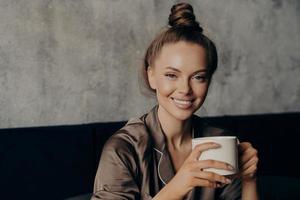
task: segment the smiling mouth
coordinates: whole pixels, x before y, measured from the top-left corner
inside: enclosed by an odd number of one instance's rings
[[[171,98],[175,103],[178,107],[183,108],[189,108],[192,104],[194,101],[194,99],[188,100],[176,99],[172,97]]]

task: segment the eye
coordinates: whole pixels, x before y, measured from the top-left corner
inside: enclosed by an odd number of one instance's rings
[[[206,81],[207,77],[204,75],[197,75],[192,78],[196,79],[198,81],[202,82]]]
[[[167,73],[169,74],[165,74],[166,77],[170,79],[174,79],[178,77],[174,74]]]

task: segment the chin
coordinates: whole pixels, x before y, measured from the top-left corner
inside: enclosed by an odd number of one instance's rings
[[[201,98],[196,98],[191,101],[190,104],[189,104],[185,102],[181,102],[176,100],[175,101],[173,97],[170,97],[166,99],[161,99],[161,100],[159,103],[159,104],[163,109],[169,115],[175,119],[179,121],[185,121],[189,119],[199,108],[202,104],[203,103],[203,99]]]
[[[197,111],[197,107],[199,106],[193,105],[189,108],[187,109],[180,108],[173,104],[169,110],[169,112],[172,116],[178,120],[183,121],[187,120]]]

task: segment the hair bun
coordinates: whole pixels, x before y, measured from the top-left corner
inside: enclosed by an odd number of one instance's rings
[[[190,28],[198,31],[202,33],[203,31],[202,27],[199,24],[195,19],[195,14],[194,16],[193,8],[190,4],[186,3],[179,3],[172,6],[170,15],[169,16],[169,20],[168,24],[172,27],[176,28],[180,27],[181,28]]]

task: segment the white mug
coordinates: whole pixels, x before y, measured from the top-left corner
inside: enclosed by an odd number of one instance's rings
[[[220,145],[220,147],[215,149],[210,149],[202,152],[199,158],[199,160],[215,160],[224,162],[229,164],[234,167],[234,171],[220,169],[212,168],[203,169],[204,171],[208,171],[216,173],[222,175],[230,175],[238,173],[238,142],[239,144],[237,137],[233,136],[212,136],[210,137],[201,137],[192,139],[192,148],[194,149],[195,146],[199,144],[210,142],[212,142],[216,143]]]

